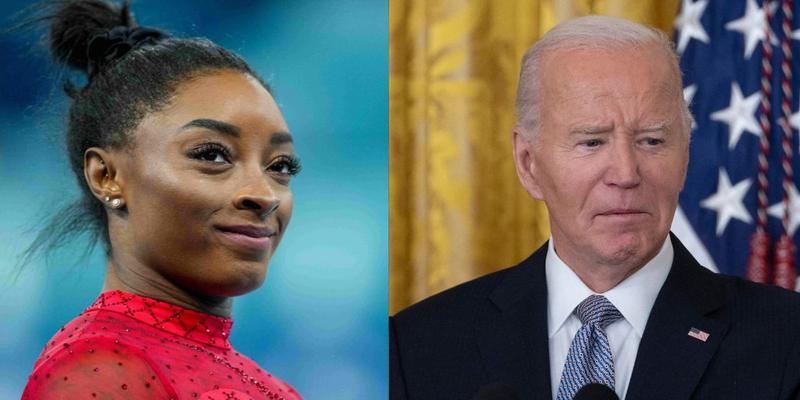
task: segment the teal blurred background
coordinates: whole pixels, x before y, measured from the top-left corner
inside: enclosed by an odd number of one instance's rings
[[[204,36],[241,54],[274,88],[274,94],[288,123],[305,168],[293,184],[295,207],[291,225],[270,265],[266,284],[259,290],[235,300],[232,341],[239,350],[297,388],[306,399],[386,399],[387,388],[388,141],[388,3],[380,0],[172,1],[133,0],[132,8],[139,23],[165,29],[179,36]],[[0,71],[0,308],[0,399],[19,398],[34,361],[50,336],[92,302],[101,289],[105,259],[98,249],[76,265],[84,241],[56,253],[50,265],[38,260],[26,266],[17,278],[14,267],[19,253],[32,239],[39,220],[78,195],[77,186],[68,168],[62,142],[68,102],[60,87],[67,74],[51,65],[35,34],[20,32],[0,37],[3,60]],[[26,1],[0,2],[2,16],[9,16],[27,5]]]

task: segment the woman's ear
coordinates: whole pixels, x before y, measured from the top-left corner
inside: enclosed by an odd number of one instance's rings
[[[119,168],[122,162],[117,152],[110,152],[98,147],[91,147],[84,152],[84,174],[87,184],[94,195],[99,200],[109,208],[118,209],[122,207],[125,203],[123,196],[123,185],[121,181],[121,176]]]

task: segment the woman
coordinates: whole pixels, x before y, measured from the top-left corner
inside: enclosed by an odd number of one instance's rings
[[[67,131],[68,158],[82,189],[82,200],[54,219],[53,228],[44,230],[32,247],[33,252],[59,242],[64,227],[82,231],[87,223],[107,247],[108,261],[103,292],[87,310],[56,333],[36,361],[22,399],[72,398],[169,399],[300,399],[300,395],[290,386],[264,371],[253,361],[235,351],[230,343],[232,297],[252,291],[263,283],[268,262],[287,227],[292,211],[291,179],[300,169],[288,128],[268,88],[239,56],[203,39],[178,39],[156,29],[135,26],[126,4],[120,7],[98,0],[60,2],[51,20],[50,45],[55,60],[86,73],[89,79],[83,88],[65,87],[72,100]]]

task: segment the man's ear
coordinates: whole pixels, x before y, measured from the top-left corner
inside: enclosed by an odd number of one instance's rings
[[[537,179],[538,173],[532,140],[525,135],[521,127],[517,126],[512,131],[512,143],[514,160],[517,174],[521,183],[528,193],[534,198],[538,200],[543,200],[543,196]]]
[[[121,176],[119,173],[119,167],[122,161],[119,153],[113,153],[97,147],[91,147],[84,152],[84,175],[87,183],[94,196],[108,207],[115,208],[120,208],[125,202],[123,195]]]

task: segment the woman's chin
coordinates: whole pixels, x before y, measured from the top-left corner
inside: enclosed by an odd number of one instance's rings
[[[237,273],[202,282],[198,291],[204,295],[216,297],[233,297],[243,295],[251,292],[259,288],[264,283],[266,275],[266,265],[260,263],[257,268],[236,268]]]

